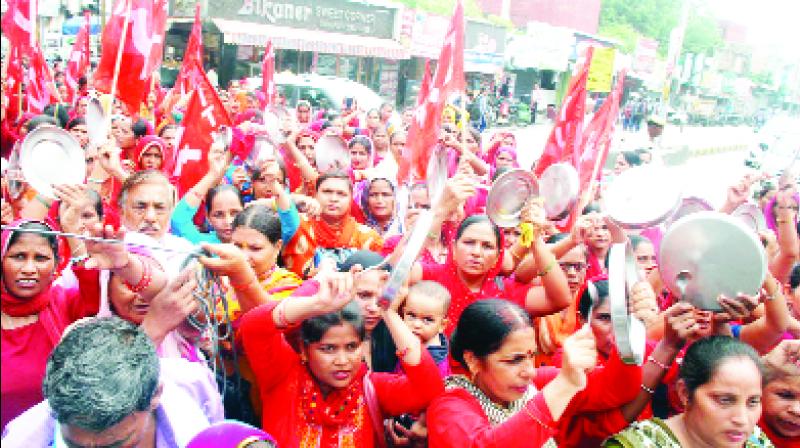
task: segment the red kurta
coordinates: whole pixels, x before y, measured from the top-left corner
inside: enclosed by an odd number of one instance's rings
[[[625,365],[614,356],[617,361],[609,362],[607,367],[596,369],[589,374],[587,388],[575,395],[559,420],[554,422],[541,392],[526,405],[527,410],[519,412],[504,423],[495,427],[491,426],[477,399],[462,389],[452,389],[433,401],[428,410],[429,448],[496,447],[508,448],[523,447],[539,447],[552,437],[557,437],[559,447],[564,446],[557,436],[572,428],[570,424],[576,414],[614,408],[633,399],[638,392],[641,381],[641,367]],[[557,375],[559,370],[552,367],[537,368],[534,384],[540,390]]]
[[[308,375],[306,366],[302,364],[298,355],[289,345],[281,332],[275,327],[272,315],[276,303],[269,303],[254,309],[242,316],[239,333],[247,356],[256,376],[264,409],[262,419],[262,428],[272,435],[282,448],[296,448],[301,446],[302,430],[307,427],[309,419],[303,405],[302,382]],[[416,366],[402,365],[406,375],[383,373],[371,373],[369,377],[375,389],[375,393],[382,416],[399,415],[405,413],[417,413],[423,410],[431,400],[443,391],[443,383],[436,365],[428,353],[423,349],[422,362]],[[354,429],[356,448],[371,448],[375,446],[375,430],[365,405],[358,407],[351,425]],[[325,426],[322,436],[323,443],[319,448],[338,448],[338,443],[334,444],[329,437],[339,429]],[[362,389],[358,398],[361,402],[366,400]],[[334,392],[325,399],[330,399]]]

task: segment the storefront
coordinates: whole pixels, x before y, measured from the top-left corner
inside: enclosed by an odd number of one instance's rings
[[[271,41],[276,51],[276,70],[297,73],[314,73],[348,78],[367,85],[387,97],[396,96],[398,60],[408,59],[408,51],[396,38],[398,9],[390,7],[357,2],[330,0],[285,0],[278,2],[262,0],[208,0],[204,15],[204,43],[208,36],[217,36],[206,47],[207,67],[216,67],[221,85],[227,85],[228,80],[259,75],[262,56],[266,42]],[[177,48],[177,42],[191,27],[193,4],[183,8],[179,0],[173,0],[172,23],[169,34],[177,36],[175,54],[182,56],[183,48]],[[168,37],[167,46],[173,41]]]
[[[468,89],[478,89],[483,88],[494,89],[511,80],[503,76],[505,46],[506,42],[506,32],[505,28],[487,23],[468,20],[465,27],[464,67]]]

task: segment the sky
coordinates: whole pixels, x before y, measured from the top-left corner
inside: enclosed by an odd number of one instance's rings
[[[797,44],[800,40],[800,1],[796,0],[698,0],[705,1],[717,17],[746,25],[748,29],[748,41],[752,44],[758,46],[766,45],[783,47],[790,51],[796,51],[800,55],[800,48]]]

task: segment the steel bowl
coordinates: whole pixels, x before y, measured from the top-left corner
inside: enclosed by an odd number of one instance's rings
[[[666,227],[668,228],[675,222],[685,216],[702,211],[710,211],[714,210],[713,206],[704,199],[694,196],[687,196],[682,199],[679,206],[665,222]]]
[[[84,152],[77,140],[68,132],[60,128],[49,126],[44,126],[36,129],[27,135],[20,148],[20,164],[25,181],[44,197],[56,200],[53,185],[70,184],[82,184],[86,175],[86,168]]]
[[[642,322],[629,312],[629,298],[633,287],[639,280],[638,269],[631,244],[628,242],[613,244],[609,252],[609,301],[612,323],[612,327],[618,352],[623,362],[630,364],[641,365],[644,359],[646,336],[646,328]]]
[[[577,202],[580,191],[580,182],[578,174],[574,167],[570,164],[564,163],[557,163],[550,166],[543,172],[539,181],[539,192],[544,200],[544,208],[548,219],[554,221],[559,221],[567,217]]]
[[[538,184],[529,171],[522,169],[513,169],[502,174],[493,183],[487,197],[486,206],[486,212],[490,219],[498,226],[502,228],[516,227],[520,222],[520,215],[528,200],[539,195]]]
[[[768,229],[764,214],[760,208],[754,203],[747,202],[737,207],[730,215],[739,219],[756,234],[760,232]]]
[[[679,206],[681,199],[681,191],[673,176],[665,168],[651,165],[646,165],[629,169],[622,173],[609,185],[604,198],[605,207],[610,218],[625,229],[642,229],[650,227],[662,222]]]
[[[315,146],[316,164],[318,171],[322,174],[334,169],[343,170],[347,170],[350,166],[350,153],[344,140],[337,136],[326,135],[319,138]]]

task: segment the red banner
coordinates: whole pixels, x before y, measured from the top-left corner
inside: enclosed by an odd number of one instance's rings
[[[136,115],[149,89],[149,80],[152,73],[159,67],[162,57],[167,14],[166,7],[166,0],[117,0],[103,32],[101,58],[94,76],[96,89],[105,93],[111,93],[118,53],[122,42],[122,55],[116,87],[116,95],[128,108],[129,113]],[[127,29],[123,37],[123,31],[127,21]]]
[[[534,174],[538,177],[542,175],[546,168],[553,164],[561,162],[568,162],[577,168],[580,157],[583,124],[585,112],[586,96],[586,85],[593,52],[593,47],[588,47],[585,61],[571,80],[554,125],[542,155],[535,165]]]
[[[10,0],[8,4],[8,8],[2,19],[2,30],[4,35],[9,39],[11,46],[19,46],[18,50],[23,55],[30,55],[34,40],[32,35],[33,29],[33,24],[30,18],[37,16],[31,9],[36,7],[36,0]]]
[[[591,182],[592,174],[596,165],[600,167],[604,166],[611,143],[618,114],[625,76],[625,72],[621,72],[618,76],[615,87],[607,97],[593,117],[583,134],[582,153],[578,170],[580,176],[581,186],[580,191],[586,191]],[[600,175],[600,168],[595,174],[596,178]]]
[[[37,44],[33,48],[29,65],[27,72],[26,89],[28,111],[33,113],[40,114],[48,104],[57,102],[55,96],[51,95],[55,87],[52,75],[42,53],[41,47]]]
[[[412,174],[415,179],[421,180],[426,178],[428,163],[438,140],[438,132],[441,122],[441,116],[449,95],[455,92],[464,90],[465,84],[463,69],[464,39],[464,25],[463,6],[460,0],[456,5],[441,52],[431,88],[422,102],[418,102],[415,112],[415,117],[410,127],[406,146],[403,150],[403,159],[411,161],[411,168],[400,164],[398,176],[398,181],[405,182]],[[414,173],[408,173],[412,168]]]
[[[269,106],[273,104],[276,92],[274,79],[275,65],[275,56],[272,41],[268,39],[262,63],[262,90],[265,95],[265,106]]]
[[[80,29],[77,35],[66,67],[65,76],[65,83],[70,97],[62,100],[71,103],[75,98],[78,86],[78,81],[86,72],[90,64],[90,14],[88,10],[85,13],[85,23]]]
[[[196,4],[195,20],[192,29],[185,51],[181,67],[176,79],[175,85],[179,90],[182,95],[190,93],[196,84],[197,80],[192,77],[196,72],[192,69],[195,65],[195,61],[201,68],[203,65],[203,54],[202,23],[200,17],[200,4]]]
[[[202,68],[195,63],[194,70],[196,74],[197,83],[187,106],[187,110],[181,122],[177,158],[175,166],[174,177],[178,178],[178,188],[181,195],[193,187],[208,171],[207,154],[211,146],[214,132],[222,125],[231,126],[232,122],[214,88],[209,82]]]
[[[12,123],[23,111],[22,100],[23,102],[22,85],[25,77],[21,53],[19,45],[12,45],[9,52],[5,83],[3,90],[3,94],[7,103],[6,116]]]

